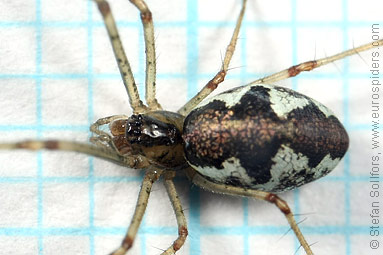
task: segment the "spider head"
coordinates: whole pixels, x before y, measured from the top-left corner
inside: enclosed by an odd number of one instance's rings
[[[182,143],[182,138],[180,132],[175,125],[168,123],[163,122],[151,116],[139,114],[137,115],[132,115],[127,121],[125,132],[127,140],[132,146],[138,145],[139,147],[143,147],[148,148],[158,146],[173,146],[177,144]]]
[[[114,136],[114,144],[121,154],[137,154],[142,155],[158,165],[173,169],[185,164],[183,148],[182,130],[183,116],[174,113],[163,111],[156,111],[143,114],[134,114],[127,119],[114,121],[110,127],[111,131]]]

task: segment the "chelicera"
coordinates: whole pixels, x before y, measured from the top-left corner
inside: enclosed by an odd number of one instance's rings
[[[227,48],[220,71],[205,86],[201,91],[176,112],[164,111],[156,98],[156,60],[152,14],[143,0],[129,0],[139,9],[144,29],[146,60],[146,106],[141,100],[110,9],[106,0],[95,0],[103,17],[133,112],[133,116],[117,115],[103,118],[96,121],[90,128],[93,136],[88,144],[59,140],[37,141],[28,141],[0,144],[0,149],[63,150],[83,153],[101,158],[131,168],[146,170],[133,217],[126,235],[120,247],[111,254],[125,254],[132,246],[147,205],[153,183],[162,177],[175,213],[178,226],[178,238],[161,254],[174,254],[182,247],[188,234],[185,216],[173,182],[176,171],[184,171],[192,183],[210,191],[259,199],[275,204],[285,216],[306,254],[314,254],[300,230],[287,203],[274,193],[293,189],[322,177],[329,173],[346,153],[348,146],[348,136],[342,125],[329,109],[312,99],[291,90],[269,84],[288,78],[368,49],[382,45],[383,40],[361,46],[336,55],[300,64],[234,89],[222,93],[207,100],[203,100],[224,81],[236,44],[247,1],[243,0],[241,12],[238,17],[234,32]]]

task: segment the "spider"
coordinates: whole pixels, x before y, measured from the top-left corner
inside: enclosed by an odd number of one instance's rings
[[[267,193],[236,188],[234,183],[229,187],[216,184],[209,179],[203,178],[192,169],[184,159],[179,143],[174,141],[185,139],[181,134],[177,134],[177,130],[182,130],[181,124],[186,116],[213,90],[222,82],[226,74],[237,39],[246,4],[244,0],[242,10],[239,16],[234,34],[224,58],[222,68],[200,93],[179,110],[179,114],[169,113],[152,113],[162,109],[155,97],[155,52],[153,31],[151,15],[144,1],[132,1],[140,11],[144,26],[147,58],[146,87],[146,106],[141,102],[128,62],[123,52],[121,44],[117,35],[111,12],[106,1],[96,1],[103,16],[112,41],[118,62],[134,113],[131,117],[122,115],[108,117],[100,119],[90,127],[95,136],[90,139],[95,146],[80,143],[52,140],[43,142],[37,141],[28,141],[10,144],[2,144],[0,148],[5,149],[21,148],[26,149],[47,149],[77,151],[107,159],[119,164],[139,169],[143,168],[147,169],[142,186],[143,191],[150,190],[152,183],[162,175],[176,214],[179,230],[179,237],[163,254],[172,254],[181,247],[187,235],[186,223],[172,180],[174,176],[174,172],[168,169],[177,170],[186,169],[187,174],[195,184],[218,192],[253,196],[276,204],[285,213],[307,254],[312,254],[310,247],[304,239],[292,216],[288,213],[283,201],[276,196]],[[320,59],[315,62],[308,62],[296,68],[290,68],[283,72],[253,82],[252,84],[265,83],[272,83],[298,74],[301,67],[305,72],[321,65],[370,48],[372,44],[368,44],[332,57]],[[136,211],[126,237],[122,245],[114,254],[122,254],[131,246],[147,202],[148,192],[141,192],[139,199],[145,206],[141,206],[140,201],[137,205]],[[159,148],[151,149],[133,148],[135,144],[139,144],[143,138],[141,134],[149,131],[151,137],[164,137],[166,146],[173,145],[177,147],[171,150]],[[132,138],[128,144],[125,140],[125,126],[129,126],[129,132],[140,134]],[[135,126],[145,126],[148,120],[151,128],[154,124],[154,129],[145,128],[141,130],[136,130]],[[167,121],[152,123],[153,118]],[[110,125],[110,131],[105,131],[105,125]],[[146,142],[152,145],[154,141]],[[164,122],[168,124],[161,127]],[[380,39],[379,44],[383,44]]]

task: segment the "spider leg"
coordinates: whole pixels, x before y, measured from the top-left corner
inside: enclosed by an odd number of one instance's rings
[[[159,178],[162,172],[161,170],[153,169],[148,169],[145,174],[141,187],[134,214],[127,232],[119,248],[110,255],[124,255],[132,246],[140,224],[144,215],[148,202],[149,197],[153,183]]]
[[[9,143],[0,143],[0,150],[26,149],[27,150],[42,150],[40,149],[66,151],[77,152],[93,156],[110,161],[117,164],[128,167],[137,169],[141,169],[146,167],[150,165],[150,162],[144,157],[140,155],[134,155],[122,156],[114,151],[103,147],[99,147],[89,144],[70,141],[58,140],[48,140],[44,141],[34,140],[26,140],[21,142]]]
[[[194,169],[189,168],[185,171],[187,175],[193,183],[200,187],[217,193],[221,193],[229,195],[235,195],[244,196],[266,201],[275,204],[278,208],[285,216],[290,226],[294,232],[299,241],[301,245],[304,249],[307,255],[314,255],[310,247],[304,237],[298,226],[288,205],[286,202],[273,193],[256,190],[240,188],[227,185],[214,183],[206,179],[201,175],[197,173]]]
[[[146,102],[150,110],[158,110],[163,109],[157,101],[155,96],[156,90],[156,61],[155,48],[154,29],[152,17],[152,14],[147,5],[143,0],[131,0],[129,1],[139,9],[144,30],[145,49],[146,55],[146,75],[145,79],[146,91],[145,96]]]
[[[147,108],[140,99],[136,84],[133,75],[130,65],[122,45],[118,32],[111,10],[107,1],[103,0],[95,0],[98,6],[99,11],[102,15],[109,37],[112,45],[115,56],[122,78],[124,84],[129,97],[129,101],[134,113],[139,113],[146,112]]]
[[[224,81],[225,76],[226,76],[229,64],[234,53],[241,25],[244,15],[246,7],[247,0],[243,0],[241,10],[237,20],[236,26],[234,31],[230,42],[226,50],[224,59],[220,71],[216,74],[214,78],[209,81],[198,93],[183,106],[177,112],[185,116],[197,105],[205,98],[217,88],[220,83]]]
[[[168,249],[161,254],[162,255],[171,255],[176,253],[183,245],[186,239],[188,234],[186,218],[185,218],[181,204],[173,181],[172,178],[174,178],[174,171],[172,175],[173,176],[165,176],[165,180],[164,182],[166,189],[174,210],[176,217],[178,228],[178,237]]]
[[[352,49],[327,57],[316,60],[309,61],[296,65],[284,70],[254,81],[248,84],[248,85],[264,83],[262,84],[268,84],[272,83],[292,77],[296,76],[303,71],[310,71],[321,66],[325,65],[352,55],[359,54],[359,53],[373,48],[378,47],[383,45],[383,39],[377,41],[368,43]]]

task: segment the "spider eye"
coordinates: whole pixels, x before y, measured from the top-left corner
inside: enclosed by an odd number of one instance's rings
[[[145,147],[151,147],[159,145],[164,145],[169,146],[183,141],[181,137],[180,132],[174,125],[162,122],[155,118],[149,116],[143,115],[133,115],[127,120],[126,133],[126,137],[131,144],[137,144],[141,145]]]
[[[146,134],[154,138],[156,137],[165,136],[167,135],[163,132],[162,131],[158,126],[159,125],[153,124],[151,125],[146,129],[143,131],[147,132]]]

